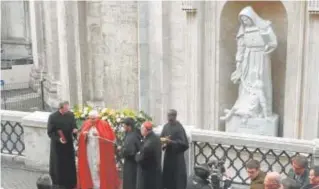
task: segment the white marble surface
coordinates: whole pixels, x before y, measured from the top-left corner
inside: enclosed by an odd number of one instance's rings
[[[279,119],[278,115],[273,114],[271,117],[265,118],[249,118],[246,123],[244,122],[243,121],[241,117],[237,116],[233,116],[227,121],[226,122],[226,132],[240,133],[251,134],[269,136],[278,136],[278,123]]]
[[[22,119],[22,123],[24,128],[24,134],[25,154],[24,152],[25,158],[25,165],[30,168],[48,171],[49,165],[50,143],[49,138],[47,134],[47,123],[48,117],[50,113],[46,112],[35,112],[26,116]]]

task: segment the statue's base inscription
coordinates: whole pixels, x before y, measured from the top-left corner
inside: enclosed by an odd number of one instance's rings
[[[250,118],[245,121],[240,117],[235,115],[231,117],[227,122],[226,120],[226,132],[232,132],[250,134],[258,135],[271,136],[277,136],[278,132],[278,129],[279,117],[277,114],[273,114],[273,115],[267,118]]]

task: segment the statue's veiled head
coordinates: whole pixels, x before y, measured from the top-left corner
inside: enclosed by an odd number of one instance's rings
[[[264,20],[260,17],[257,14],[253,9],[251,6],[248,6],[241,10],[241,12],[239,14],[238,18],[242,25],[247,26],[252,26],[254,25],[261,29],[265,28],[269,25],[268,21]]]

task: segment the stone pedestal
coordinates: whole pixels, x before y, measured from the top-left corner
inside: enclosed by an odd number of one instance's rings
[[[50,142],[49,138],[47,134],[47,123],[48,117],[50,113],[46,112],[35,112],[26,116],[22,119],[22,123],[24,130],[25,155],[25,164],[28,168],[40,170],[44,171],[48,171],[49,167]]]
[[[227,122],[226,120],[226,132],[231,132],[249,134],[259,135],[270,136],[278,136],[278,125],[279,117],[277,114],[273,114],[272,116],[266,119],[266,118],[249,118],[245,124],[242,120],[241,117],[235,115],[231,117]]]

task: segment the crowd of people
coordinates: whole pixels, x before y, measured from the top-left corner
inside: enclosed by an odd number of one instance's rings
[[[319,166],[314,166],[309,169],[308,166],[308,160],[305,156],[299,155],[294,157],[292,161],[292,168],[290,169],[286,178],[282,179],[280,174],[276,172],[270,172],[266,173],[261,170],[259,161],[255,160],[252,160],[247,163],[246,168],[249,177],[251,181],[250,189],[319,189]]]
[[[121,122],[125,131],[124,143],[122,147],[117,149],[120,151],[124,159],[123,172],[123,177],[121,180],[116,166],[114,145],[116,141],[116,137],[114,132],[108,122],[100,119],[98,111],[94,110],[89,113],[89,118],[83,124],[80,131],[77,130],[76,121],[73,113],[69,111],[69,102],[62,102],[59,106],[59,110],[49,115],[47,133],[51,140],[50,153],[50,164],[49,171],[51,183],[46,185],[42,182],[37,182],[38,189],[46,189],[50,188],[65,189],[178,189],[191,189],[193,184],[198,187],[196,179],[187,182],[187,174],[184,153],[189,147],[189,145],[185,131],[182,125],[177,119],[177,110],[169,110],[168,115],[168,122],[164,126],[159,137],[153,131],[153,124],[150,122],[144,122],[140,129],[135,127],[135,121],[131,118],[124,118]],[[246,169],[251,182],[250,189],[319,189],[319,166],[315,166],[309,170],[308,167],[308,161],[306,157],[299,155],[292,160],[292,168],[289,172],[288,177],[282,180],[280,174],[275,172],[266,173],[261,170],[259,161],[255,160],[249,161],[246,165]],[[75,152],[73,142],[73,138],[78,138],[78,158],[76,163]],[[205,181],[206,188],[209,188],[209,183]],[[162,152],[165,152],[163,162],[162,161]],[[39,180],[49,180],[41,177]]]

